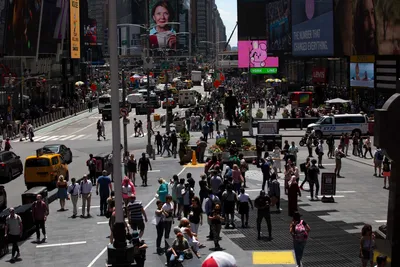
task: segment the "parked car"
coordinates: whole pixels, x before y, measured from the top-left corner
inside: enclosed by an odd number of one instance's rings
[[[71,151],[70,148],[69,148],[62,144],[50,144],[52,145],[47,145],[43,147],[44,151],[50,151],[50,152],[59,154],[63,157],[62,158],[66,164],[70,164],[72,162],[73,156]]]
[[[0,182],[8,182],[12,180],[13,178],[18,176],[22,174],[23,172],[23,165],[21,161],[19,156],[18,156],[14,153],[10,151],[1,151],[0,154]]]
[[[0,185],[0,213],[7,208],[7,194],[5,189],[4,186]]]

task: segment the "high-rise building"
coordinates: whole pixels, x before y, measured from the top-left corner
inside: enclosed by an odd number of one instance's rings
[[[226,41],[226,31],[225,26],[218,11],[218,9],[215,3],[215,0],[197,0],[194,8],[192,8],[192,19],[196,22],[193,30],[195,33],[195,42],[197,49],[197,53],[202,55],[207,58],[208,57],[215,57],[216,53],[225,49],[225,44],[221,42]]]

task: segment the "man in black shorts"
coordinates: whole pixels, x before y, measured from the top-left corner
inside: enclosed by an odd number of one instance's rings
[[[142,186],[147,186],[147,174],[149,169],[149,167],[151,171],[152,169],[149,158],[147,158],[145,153],[142,153],[142,158],[140,158],[138,164],[138,168],[140,172],[140,175],[142,179]]]
[[[139,233],[139,238],[143,237],[145,226],[144,222],[147,222],[147,216],[142,204],[140,201],[136,201],[136,197],[134,195],[130,197],[130,201],[127,206],[129,222],[133,231],[137,230],[141,233]]]

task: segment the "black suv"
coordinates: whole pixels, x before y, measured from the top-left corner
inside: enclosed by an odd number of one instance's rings
[[[0,154],[0,183],[8,182],[12,180],[13,178],[18,176],[22,174],[23,172],[23,165],[19,156],[18,156],[14,153],[10,151],[1,151]]]

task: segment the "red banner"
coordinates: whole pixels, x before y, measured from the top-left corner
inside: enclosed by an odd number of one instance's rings
[[[327,73],[326,68],[313,68],[312,71],[312,82],[315,83],[326,83],[327,79],[326,78]]]

